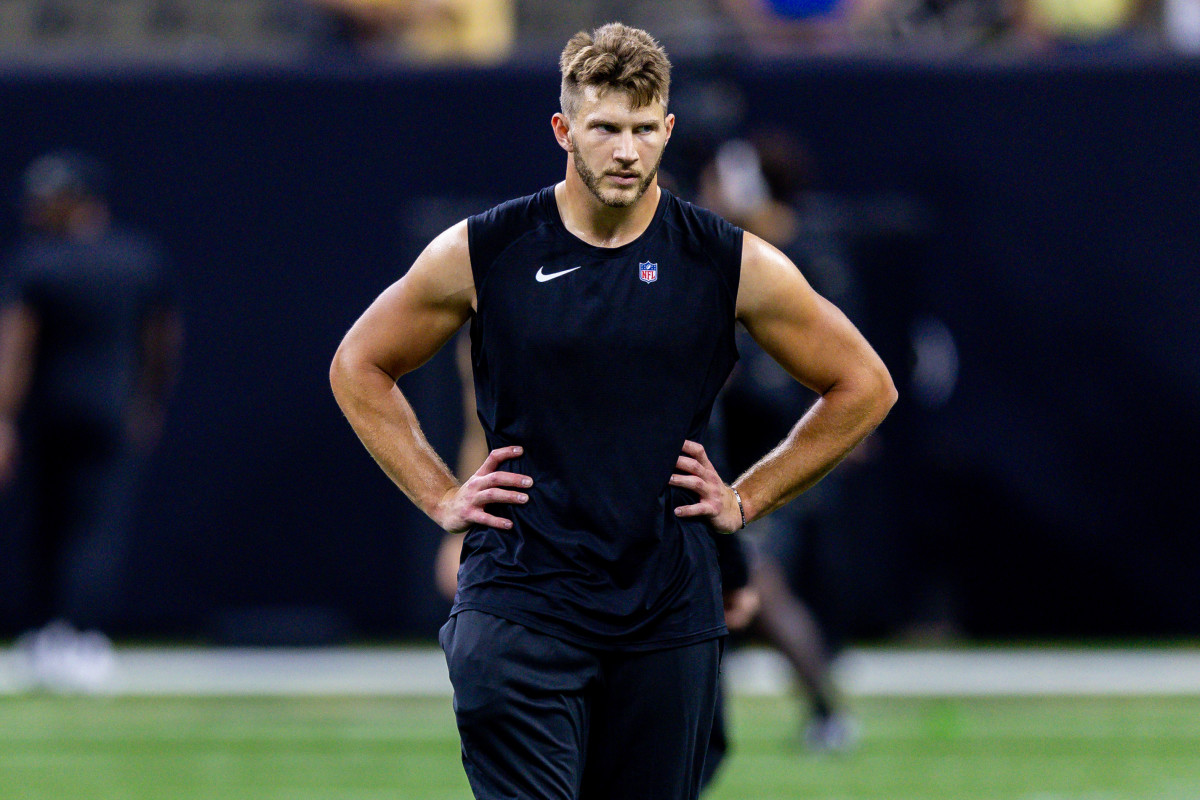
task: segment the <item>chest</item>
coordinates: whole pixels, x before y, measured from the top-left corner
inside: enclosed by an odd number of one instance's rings
[[[711,350],[726,325],[731,323],[731,302],[712,263],[688,253],[661,247],[604,258],[551,248],[540,254],[530,251],[513,252],[496,262],[480,295],[480,321],[485,338],[506,349],[561,363],[577,360],[616,359],[627,364],[644,363],[649,370]]]

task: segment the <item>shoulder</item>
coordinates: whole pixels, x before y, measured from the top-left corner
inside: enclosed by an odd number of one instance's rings
[[[471,225],[520,225],[529,221],[540,221],[544,216],[544,206],[547,192],[552,192],[552,185],[529,195],[511,199],[501,203],[487,210],[468,218]]]
[[[760,237],[748,233],[744,236],[741,259],[741,273],[737,304],[739,317],[745,320],[748,316],[785,310],[790,314],[802,310],[806,313],[811,311],[816,295],[798,268],[786,254]]]
[[[720,276],[731,298],[735,300],[741,278],[742,259],[744,231],[713,212],[676,197],[664,190],[663,201],[667,203],[665,222],[676,229],[687,253],[712,265]]]
[[[663,194],[664,200],[667,204],[667,218],[670,223],[684,232],[703,241],[716,242],[724,242],[729,247],[740,250],[743,231],[714,212],[686,201],[664,190]]]
[[[469,245],[472,256],[480,260],[490,260],[508,245],[529,231],[535,229],[548,221],[546,209],[546,195],[554,187],[549,187],[536,193],[509,200],[467,219],[467,232]]]

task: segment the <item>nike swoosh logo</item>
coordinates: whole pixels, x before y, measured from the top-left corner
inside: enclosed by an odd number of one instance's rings
[[[540,267],[535,277],[538,282],[544,282],[549,281],[566,274],[572,272],[581,268],[581,266],[578,266],[552,273],[544,273],[544,267]]]

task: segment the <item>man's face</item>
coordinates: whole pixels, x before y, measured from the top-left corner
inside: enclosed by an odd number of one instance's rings
[[[629,95],[625,92],[611,89],[602,93],[595,86],[583,87],[583,96],[577,113],[570,122],[569,139],[573,146],[572,160],[579,177],[593,195],[606,206],[620,208],[632,206],[641,198],[654,179],[674,123],[674,115],[667,115],[659,101],[637,108],[631,108]]]

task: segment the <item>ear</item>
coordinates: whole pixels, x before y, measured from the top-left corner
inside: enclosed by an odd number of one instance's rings
[[[555,137],[560,147],[569,153],[574,151],[574,146],[570,136],[571,125],[569,119],[561,112],[557,112],[552,117],[551,122]]]
[[[666,136],[666,140],[663,145],[670,139],[675,123],[675,114],[667,114],[664,121]]]

